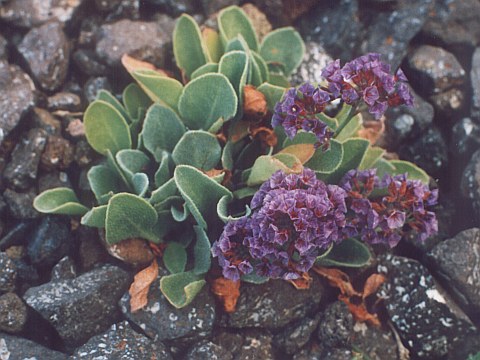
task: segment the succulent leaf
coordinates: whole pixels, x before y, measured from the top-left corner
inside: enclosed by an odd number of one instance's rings
[[[183,272],[187,263],[187,252],[183,246],[176,242],[169,242],[163,254],[162,258],[165,266],[170,273],[174,274]]]
[[[429,183],[430,179],[429,175],[425,171],[414,164],[410,162],[401,160],[390,160],[390,164],[394,166],[396,170],[391,174],[394,175],[408,173],[408,178],[412,180],[420,180],[422,183],[427,184]]]
[[[204,229],[198,226],[194,226],[193,228],[195,232],[196,239],[194,247],[194,264],[193,273],[197,275],[201,275],[207,273],[211,266],[211,251],[210,241]]]
[[[90,227],[105,228],[105,225],[106,213],[108,205],[102,205],[100,206],[94,207],[87,212],[81,219],[81,225],[85,225]]]
[[[227,77],[235,90],[239,101],[239,109],[242,109],[243,99],[243,88],[246,84],[248,72],[248,57],[246,53],[242,51],[232,51],[223,55],[221,59],[220,59],[218,71]]]
[[[324,176],[333,173],[341,165],[344,155],[344,150],[342,145],[339,141],[331,140],[329,150],[324,151],[320,148],[316,149],[315,153],[311,159],[304,165],[309,168],[315,171],[317,175]]]
[[[191,131],[187,131],[178,142],[172,153],[172,157],[176,165],[189,165],[206,171],[210,170],[216,166],[220,160],[221,156],[221,147],[216,137],[208,132],[200,130],[195,130]]]
[[[358,168],[360,170],[364,170],[372,168],[376,167],[375,166],[375,165],[380,158],[382,158],[385,153],[385,150],[379,147],[377,147],[369,146],[361,163]]]
[[[371,254],[367,246],[358,240],[351,238],[349,238],[344,240],[340,243],[333,246],[330,251],[323,256],[317,258],[316,264],[322,266],[334,266],[357,267],[361,267],[367,265],[371,260]]]
[[[133,119],[140,120],[145,111],[152,103],[152,101],[138,85],[134,83],[130,83],[124,90],[122,96],[123,102],[126,110],[130,118]]]
[[[89,209],[80,203],[73,190],[69,188],[59,187],[60,188],[50,189],[45,191],[40,194],[34,199],[33,206],[36,210],[42,213],[72,215],[84,215]]]
[[[97,96],[97,100],[100,100],[110,104],[111,105],[119,112],[125,120],[129,123],[131,122],[131,119],[128,113],[123,105],[119,102],[117,98],[107,91],[102,89],[98,92]]]
[[[255,51],[258,49],[258,39],[250,20],[242,9],[237,6],[230,6],[220,11],[218,18],[218,23],[221,37],[225,43],[229,40],[241,34],[250,48]]]
[[[101,205],[106,204],[110,198],[114,194],[120,192],[124,189],[121,180],[115,171],[111,169],[108,165],[96,165],[91,168],[87,173],[87,177],[92,191],[94,193],[98,203]]]
[[[154,176],[155,182],[155,186],[159,187],[168,181],[172,176],[173,166],[174,166],[173,161],[171,158],[171,156],[168,152],[164,151],[161,153],[161,157],[160,161],[159,166]]]
[[[349,170],[353,169],[357,169],[361,163],[368,148],[370,144],[368,140],[363,139],[359,138],[352,138],[342,142],[343,153],[343,157],[340,164],[334,172],[328,176],[327,181],[330,183],[337,183]]]
[[[219,33],[213,29],[207,27],[202,30],[202,35],[203,39],[208,51],[210,61],[215,62],[213,63],[218,63],[223,53],[223,45],[221,41]],[[192,76],[193,78],[193,73]]]
[[[218,63],[213,63],[209,62],[196,69],[191,75],[191,80],[192,80],[202,75],[209,73],[214,73],[218,72]]]
[[[195,297],[201,290],[206,283],[206,281],[199,276],[194,274],[193,272],[182,272],[180,273],[163,276],[160,281],[160,288],[163,294],[170,304],[177,308],[182,308],[190,304]]]
[[[280,101],[282,97],[285,92],[285,88],[278,86],[273,85],[267,82],[265,82],[258,87],[257,90],[264,94],[267,102],[268,110],[272,112],[274,111],[275,104],[279,101]]]

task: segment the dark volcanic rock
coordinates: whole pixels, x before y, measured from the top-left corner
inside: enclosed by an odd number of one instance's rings
[[[47,140],[47,144],[41,157],[41,162],[42,168],[48,171],[52,171],[54,169],[59,169],[66,170],[70,164],[74,159],[74,154],[75,150],[73,145],[69,141],[62,137],[54,135],[50,135]]]
[[[128,54],[140,60],[143,60],[154,64],[160,68],[164,66],[166,45],[170,40],[170,35],[161,28],[155,22],[149,22],[133,21],[124,19],[111,24],[102,25],[98,33],[98,40],[96,46],[96,52],[99,58],[103,60],[109,66],[119,65],[122,54]]]
[[[390,63],[393,69],[396,69],[401,63],[407,52],[410,41],[421,29],[426,20],[429,13],[432,9],[435,0],[405,0],[399,2],[394,11],[387,13],[380,13],[373,19],[373,23],[368,26],[366,38],[361,47],[362,53],[375,52],[385,55],[384,61]]]
[[[17,270],[14,262],[8,257],[6,253],[0,251],[0,294],[2,294],[15,291],[17,279]]]
[[[74,52],[73,57],[74,62],[82,72],[90,76],[101,76],[107,72],[107,67],[101,63],[96,54],[93,50],[83,49],[79,49]]]
[[[19,245],[24,245],[27,235],[31,230],[34,226],[36,222],[35,220],[25,220],[23,221],[18,221],[15,226],[12,227],[8,232],[0,241],[0,250],[3,251],[8,248],[12,246]]]
[[[286,281],[282,280],[271,280],[261,286],[246,283],[242,283],[240,293],[235,312],[223,315],[222,322],[227,326],[236,328],[255,327],[262,327],[272,329],[278,329],[291,322],[300,319],[317,308],[325,292],[324,287],[318,278],[314,277],[313,283],[308,290],[299,291],[292,285]]]
[[[3,60],[8,58],[8,47],[7,49],[8,44],[7,40],[1,35],[0,36],[0,60]]]
[[[40,28],[35,28],[26,34],[22,41],[18,46],[18,50],[28,64],[32,75],[42,88],[47,91],[53,91],[60,87],[65,80],[69,65],[70,47],[68,40],[63,31],[61,24],[57,22],[45,23]]]
[[[46,190],[51,189],[58,187],[64,187],[73,188],[68,176],[65,172],[55,171],[50,172],[41,175],[38,180],[38,188],[40,193]]]
[[[66,92],[59,92],[47,98],[47,104],[48,110],[53,111],[62,110],[75,112],[76,111],[80,111],[82,107],[81,99],[77,94]]]
[[[7,165],[4,171],[4,178],[9,185],[17,189],[25,190],[30,187],[30,186],[37,177],[38,166],[47,141],[47,134],[45,130],[37,128],[34,128],[29,131],[27,136],[18,143],[12,153],[10,162]]]
[[[379,294],[384,299],[388,315],[406,346],[420,359],[435,359],[446,355],[455,346],[459,344],[466,338],[473,335],[477,335],[475,328],[464,320],[455,316],[447,305],[445,300],[436,287],[433,279],[429,272],[417,261],[392,255],[388,255],[381,258],[378,267],[379,272],[387,275],[388,281],[383,285]]]
[[[29,118],[30,122],[34,128],[40,128],[46,131],[50,135],[61,135],[62,125],[60,121],[56,118],[48,111],[44,109],[38,107],[34,107],[31,113]]]
[[[118,301],[130,284],[132,278],[130,274],[118,267],[107,264],[71,280],[57,281],[48,283],[28,289],[24,296],[25,301],[56,329],[68,348],[81,344],[94,335],[106,330],[118,317]]]
[[[364,356],[364,358],[381,360],[385,359],[392,360],[402,360],[398,353],[398,347],[395,339],[392,333],[375,327],[369,327],[364,323],[356,323],[352,336],[352,348],[353,348]]]
[[[34,199],[37,194],[32,189],[26,192],[21,193],[7,188],[3,194],[9,209],[10,214],[17,220],[25,220],[37,218],[41,216],[33,207],[33,203]]]
[[[451,123],[453,123],[459,120],[459,116],[463,111],[465,107],[467,101],[467,97],[465,91],[461,89],[457,88],[453,88],[441,93],[430,96],[430,101],[433,105],[437,114],[439,114],[439,117],[446,119]]]
[[[127,321],[112,325],[106,333],[92,337],[88,342],[77,349],[71,358],[73,360],[110,360],[133,359],[171,360],[172,358],[170,354],[162,343],[158,341],[154,341],[134,331]]]
[[[350,342],[354,324],[353,317],[345,303],[338,301],[328,305],[324,312],[321,315],[320,321],[321,325],[318,328],[317,336],[321,343],[326,347],[332,348],[337,347],[347,346]]]
[[[480,221],[478,220],[480,216],[480,150],[477,150],[472,156],[470,160],[463,173],[461,181],[461,189],[462,195],[470,201],[474,211],[475,211],[475,215],[474,226],[480,226]]]
[[[0,91],[0,145],[3,140],[18,123],[26,113],[35,103],[35,97],[33,92],[36,88],[29,76],[25,73],[16,65],[10,65],[4,61],[0,61],[0,87],[3,91]]]
[[[333,60],[326,52],[321,45],[313,41],[308,41],[305,45],[306,49],[304,57],[302,62],[294,74],[292,74],[291,83],[295,85],[299,85],[305,82],[321,82],[323,79],[321,75],[322,70],[327,64]]]
[[[98,10],[102,12],[106,12],[107,14],[106,20],[110,21],[122,18],[137,19],[140,17],[140,0],[95,0],[95,4]]]
[[[273,359],[274,357],[273,353],[274,351],[272,344],[272,335],[270,335],[268,331],[258,330],[248,330],[244,337],[243,344],[239,350],[235,355],[235,359]]]
[[[440,276],[445,280],[445,284],[453,290],[458,300],[468,312],[480,314],[480,228],[472,228],[461,232],[454,237],[440,243],[429,253],[429,259],[435,266]]]
[[[464,118],[453,126],[452,131],[451,152],[455,158],[461,160],[461,163],[464,164],[470,160],[471,155],[478,149],[480,148],[480,125],[474,122],[469,118]]]
[[[280,348],[288,354],[293,354],[301,348],[309,341],[312,334],[318,326],[320,317],[316,316],[315,318],[306,317],[297,323],[288,326],[279,333],[274,336],[273,341],[276,348]]]
[[[27,308],[23,301],[17,294],[13,293],[6,293],[0,297],[0,331],[11,333],[17,333],[21,331],[26,323],[27,319]]]
[[[201,2],[194,0],[145,0],[145,3],[151,4],[159,7],[159,9],[165,12],[171,16],[176,17],[183,13],[187,13],[191,14],[196,12]]]
[[[225,7],[233,5],[239,5],[240,1],[241,0],[201,0],[202,5],[204,14],[208,16],[220,10]]]
[[[196,360],[212,360],[216,359],[221,360],[233,360],[233,355],[229,350],[210,341],[203,341],[196,344],[191,347],[185,356],[185,360],[195,359]]]
[[[84,86],[84,95],[87,100],[89,103],[94,101],[97,97],[99,91],[102,90],[112,91],[112,87],[107,77],[94,77],[96,78],[92,78],[88,79]]]
[[[51,281],[55,281],[73,279],[77,276],[77,271],[75,263],[72,258],[66,256],[59,261],[52,269],[51,276]]]
[[[470,78],[472,90],[471,111],[471,116],[480,124],[480,47],[476,48],[472,58],[472,66],[470,74]]]
[[[3,359],[12,360],[40,359],[57,360],[68,360],[68,355],[47,348],[37,343],[23,338],[0,333],[0,355]]]

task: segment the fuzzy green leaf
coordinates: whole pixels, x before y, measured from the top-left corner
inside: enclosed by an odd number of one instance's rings
[[[269,111],[273,112],[275,107],[276,103],[280,101],[282,97],[285,92],[285,88],[278,86],[277,86],[266,82],[262,84],[256,89],[259,91],[265,96],[267,103],[267,104]]]
[[[180,114],[186,125],[190,130],[196,130],[200,129],[207,130],[220,118],[228,120],[234,117],[236,113],[238,101],[235,91],[228,78],[221,74],[205,74],[191,81],[185,86],[179,100],[179,108]]]
[[[239,108],[241,109],[243,102],[243,89],[245,85],[247,80],[248,70],[248,58],[246,53],[242,51],[231,51],[231,52],[224,54],[220,60],[219,67],[219,72],[226,76],[229,80],[236,92],[237,96],[239,100]]]
[[[189,208],[186,205],[182,197],[179,198],[183,201],[173,203],[170,208],[173,219],[178,222],[182,222],[186,220],[190,214]]]
[[[172,176],[171,176],[173,169],[174,165],[171,156],[168,152],[164,151],[161,153],[161,157],[159,166],[154,176],[155,182],[155,186],[159,187],[160,186],[167,182]]]
[[[393,175],[400,174],[408,173],[408,179],[415,180],[419,180],[423,183],[428,185],[430,180],[429,176],[425,171],[414,164],[410,162],[401,160],[390,160],[390,164],[394,166],[395,168]]]
[[[290,154],[277,154],[283,156],[276,156],[266,155],[258,157],[255,162],[252,168],[249,176],[247,182],[247,186],[252,186],[260,184],[264,182],[270,178],[276,171],[281,170],[285,172],[291,172],[290,168],[294,164],[285,164],[286,160],[297,161],[301,165],[301,164],[296,157]]]
[[[199,169],[206,170],[210,170],[216,166],[220,160],[221,156],[221,147],[216,137],[208,132],[200,130],[195,130],[193,131],[187,131],[178,142],[173,151],[172,158],[177,165],[190,165]]]
[[[147,201],[136,195],[127,193],[120,193],[113,196],[109,201],[106,216],[106,239],[109,244],[113,244],[129,238],[143,238],[155,242],[161,241],[152,229],[156,223],[158,218],[155,210]]]
[[[146,115],[143,128],[141,135],[143,144],[148,151],[154,156],[157,161],[161,161],[164,150],[171,152],[186,130],[182,122],[176,113],[170,109],[164,106],[158,104],[154,104],[149,109]]]
[[[304,165],[307,167],[317,172],[317,174],[331,174],[339,167],[343,160],[344,152],[342,144],[334,140],[331,140],[329,149],[327,151],[323,151],[321,147],[317,148],[313,157]]]
[[[275,73],[270,72],[269,77],[269,82],[270,84],[284,88],[288,88],[291,86],[289,81],[288,80],[285,76],[281,74]]]
[[[257,51],[258,47],[258,40],[254,29],[249,19],[243,10],[237,6],[230,6],[220,11],[218,18],[218,23],[221,37],[225,43],[229,40],[234,38],[240,34],[242,35],[251,50]]]
[[[263,82],[264,80],[262,76],[262,72],[259,65],[254,59],[252,55],[250,55],[248,80],[247,80],[249,84],[251,84],[256,87],[260,86]]]
[[[63,187],[56,188],[47,190],[36,196],[33,203],[33,207],[38,211],[42,213],[72,215],[84,215],[89,209],[81,204],[72,189]]]
[[[87,173],[87,177],[92,191],[94,193],[98,203],[101,205],[106,204],[110,198],[114,194],[119,192],[123,190],[122,182],[116,172],[106,165],[96,165],[91,168]]]
[[[204,28],[202,31],[202,35],[206,48],[207,48],[209,57],[211,62],[218,63],[223,53],[223,46],[218,32],[210,28]],[[192,76],[193,78],[193,73]]]
[[[391,175],[395,173],[395,166],[391,164],[391,162],[383,158],[381,158],[376,161],[374,168],[375,167],[377,170],[376,174],[379,178],[383,178],[384,174],[391,174]]]
[[[144,197],[148,190],[149,184],[149,180],[148,176],[144,173],[137,173],[133,175],[132,180],[132,186],[135,194],[136,194],[141,197]]]
[[[209,73],[214,73],[218,72],[218,63],[207,63],[198,68],[193,72],[191,76],[191,80],[192,80],[202,75]]]
[[[161,203],[159,202],[163,201],[168,198],[177,194],[177,188],[175,182],[176,181],[172,178],[165,183],[152,192],[149,202],[152,204]]]
[[[211,256],[210,249],[211,251],[210,241],[204,229],[198,226],[193,226],[196,236],[196,240],[194,248],[194,266],[193,273],[197,275],[205,274],[209,271],[211,264]]]
[[[81,225],[85,225],[90,227],[105,228],[106,213],[108,205],[100,205],[102,206],[94,207],[87,212],[81,219]]]
[[[309,132],[301,131],[295,135],[293,139],[286,137],[284,141],[283,142],[283,148],[293,145],[300,144],[314,144],[318,141],[316,137],[313,133]]]
[[[324,256],[317,258],[316,264],[322,266],[333,266],[356,267],[361,267],[367,265],[371,260],[371,254],[367,246],[358,240],[351,238],[349,238],[344,240],[340,243],[333,246],[331,250]]]
[[[235,214],[235,216],[229,214],[229,204],[233,201],[233,197],[228,195],[224,195],[217,204],[217,214],[220,219],[225,223],[229,221],[236,220],[240,219],[241,217],[248,216],[251,214],[251,210],[247,204],[245,207],[245,211],[241,214]]]
[[[133,176],[137,173],[147,171],[150,160],[143,152],[139,150],[130,149],[126,149],[118,152],[115,156],[117,163],[128,179],[131,181]]]
[[[285,27],[273,31],[266,35],[262,42],[260,49],[260,54],[267,63],[279,63],[285,65],[285,75],[289,75],[301,64],[305,50],[305,46],[301,37],[298,32],[291,27]]]
[[[246,275],[242,275],[241,280],[244,282],[255,284],[261,284],[265,283],[269,281],[269,278],[258,275],[254,272],[251,273]]]
[[[209,61],[209,56],[208,51],[204,42],[199,28],[195,20],[190,15],[184,14],[177,20],[173,34],[173,49],[176,62],[179,68],[182,69],[186,76],[189,78],[194,71]]]
[[[187,252],[183,246],[176,242],[169,242],[165,250],[162,258],[165,266],[170,273],[174,274],[184,272],[187,261]]]
[[[111,105],[118,111],[127,122],[127,123],[131,122],[131,118],[123,105],[119,102],[117,98],[109,92],[103,89],[98,92],[96,100],[100,100],[110,104]]]
[[[385,151],[385,150],[379,147],[375,147],[369,146],[362,161],[358,168],[359,170],[363,170],[368,169],[375,167],[376,162],[384,155]]]
[[[104,101],[96,100],[89,105],[84,115],[84,121],[85,133],[87,140],[94,150],[106,156],[108,150],[114,154],[119,150],[131,148],[132,142],[129,128],[127,122],[120,112],[110,104]]]
[[[337,183],[348,171],[353,169],[357,169],[361,163],[368,148],[370,144],[368,140],[363,139],[359,138],[352,138],[347,140],[342,143],[343,151],[343,156],[342,161],[339,167],[328,178],[328,182],[333,183]]]
[[[362,118],[360,114],[358,114],[352,118],[348,121],[342,129],[340,125],[340,131],[337,130],[337,132],[334,137],[337,141],[343,141],[347,140],[355,135],[360,128],[362,124]]]
[[[139,120],[141,118],[141,114],[148,109],[153,102],[137,84],[131,83],[124,89],[122,97],[125,108],[131,119],[135,119]]]
[[[223,168],[231,171],[233,168],[233,149],[234,145],[232,141],[229,140],[225,145],[222,152],[221,160]]]
[[[190,304],[195,297],[201,290],[206,283],[206,281],[199,276],[191,272],[183,272],[180,273],[163,276],[160,281],[160,287],[161,291],[170,304],[177,308],[182,308]]]
[[[256,52],[255,51],[251,51],[251,60],[255,62],[258,67],[261,76],[262,82],[268,82],[269,80],[269,71],[268,66],[264,59]]]

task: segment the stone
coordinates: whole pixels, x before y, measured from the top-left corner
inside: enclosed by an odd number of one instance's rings
[[[8,43],[6,39],[1,35],[0,36],[0,60],[6,60],[8,57]]]
[[[151,263],[155,256],[147,241],[143,239],[137,238],[130,238],[115,244],[108,245],[104,240],[104,244],[107,250],[110,255],[128,264],[135,266],[145,266]]]
[[[251,329],[246,332],[244,336],[243,343],[238,352],[235,354],[237,359],[274,359],[274,349],[272,345],[272,335],[267,331],[256,329]]]
[[[473,209],[475,218],[478,219],[474,223],[474,226],[479,226],[480,224],[478,220],[480,214],[480,150],[477,150],[472,156],[464,171],[462,175],[460,188],[462,196],[467,199],[470,203]]]
[[[24,244],[28,233],[33,229],[36,224],[36,220],[23,220],[21,221],[17,221],[14,226],[10,228],[6,235],[0,239],[0,250],[3,251],[8,248],[13,246],[20,245]]]
[[[38,166],[41,158],[41,155],[46,145],[47,139],[47,134],[45,130],[38,128],[34,128],[29,131],[27,135],[20,140],[15,147],[11,155],[11,159],[5,168],[4,173],[4,178],[9,185],[16,189],[25,190],[31,186],[37,177]]]
[[[194,13],[198,12],[199,8],[200,2],[193,0],[146,0],[144,2],[159,8],[163,12],[173,17],[177,17],[184,13],[194,14]]]
[[[241,6],[242,9],[246,14],[250,20],[260,42],[266,35],[272,31],[272,26],[265,14],[257,7],[250,3],[246,3]]]
[[[80,26],[80,32],[78,38],[78,43],[79,47],[90,48],[94,48],[96,39],[96,35],[101,25],[104,21],[100,14],[91,14],[91,15],[83,19]]]
[[[398,68],[404,58],[407,54],[409,43],[421,29],[434,5],[435,0],[403,0],[398,3],[394,10],[387,13],[382,12],[378,12],[369,25],[366,31],[367,35],[361,46],[361,53],[375,52],[384,55],[382,59],[390,64],[394,70]]]
[[[99,11],[107,13],[106,21],[108,22],[122,18],[137,19],[140,17],[140,0],[95,0],[95,5]]]
[[[30,69],[32,75],[43,90],[50,91],[54,91],[60,87],[64,82],[66,78],[69,65],[70,49],[70,45],[60,23],[56,22],[49,22],[37,28],[34,28],[27,33],[17,48],[19,52],[27,63]]]
[[[81,99],[77,94],[66,92],[59,92],[47,98],[47,107],[49,111],[54,111],[61,110],[65,111],[74,112],[81,111],[82,107],[82,103]]]
[[[292,360],[322,360],[326,358],[322,357],[323,347],[315,342],[313,341],[312,341],[299,351],[293,355]]]
[[[399,350],[395,339],[391,331],[386,331],[381,328],[369,327],[364,323],[357,322],[353,328],[352,337],[352,349],[361,354],[364,358],[375,359],[401,360],[402,359],[399,355]]]
[[[117,304],[119,299],[129,286],[132,280],[131,274],[116,266],[106,264],[101,267],[94,269],[75,278],[61,281],[50,282],[36,287],[32,287],[27,290],[23,297],[27,304],[35,310],[55,328],[68,349],[83,344],[91,337],[104,331],[117,321],[119,313]]]
[[[314,41],[325,48],[329,55],[335,58],[339,58],[344,62],[351,61],[359,45],[362,26],[359,20],[359,8],[357,0],[341,0],[334,2],[321,2],[308,14],[299,21],[298,27],[303,38],[307,41]]]
[[[0,87],[3,91],[0,91],[0,145],[4,139],[18,124],[24,116],[34,105],[36,100],[34,94],[35,86],[31,78],[16,65],[9,65],[6,61],[0,60]]]
[[[48,268],[53,266],[62,258],[67,255],[72,246],[72,242],[70,230],[70,223],[67,218],[51,215],[42,218],[41,222],[31,235],[28,241],[27,250],[29,258],[32,264],[40,268]]]
[[[480,148],[480,124],[475,123],[471,118],[463,118],[452,127],[452,138],[450,150],[455,158],[461,162],[463,169],[473,153]]]
[[[17,294],[11,292],[0,296],[0,331],[1,331],[13,334],[18,333],[22,331],[27,321],[27,308],[23,301]]]
[[[404,69],[407,76],[410,80],[414,89],[422,95],[428,96],[440,93],[455,87],[459,88],[465,85],[466,79],[466,72],[453,54],[439,47],[428,45],[421,45],[408,56],[407,67]]]
[[[30,123],[33,128],[40,128],[46,131],[48,135],[61,135],[62,129],[62,125],[60,121],[48,111],[44,109],[38,107],[34,107],[30,115]]]
[[[411,353],[415,354],[420,359],[431,359],[440,358],[448,354],[451,349],[462,342],[464,338],[473,335],[477,335],[475,327],[463,319],[456,316],[446,304],[446,300],[439,291],[434,282],[432,275],[418,261],[389,254],[380,258],[377,268],[378,272],[387,276],[387,280],[380,289],[379,294],[384,300],[388,316],[395,327],[403,343],[407,346]]]
[[[435,177],[439,176],[448,164],[448,157],[446,141],[439,129],[435,127],[431,127],[419,138],[415,140],[413,144],[400,147],[398,151],[400,158],[410,161],[426,171],[430,175]]]
[[[104,263],[108,259],[108,255],[99,238],[98,229],[80,225],[80,226],[75,233],[75,247],[79,268],[82,272],[89,271],[99,264]]]
[[[123,321],[117,324],[113,324],[108,331],[103,334],[97,335],[91,338],[88,342],[76,349],[74,354],[72,355],[71,360],[110,360],[133,359],[141,359],[172,360],[172,356],[161,342],[157,341],[153,341],[145,336],[133,330],[128,321]]]
[[[0,252],[0,294],[4,294],[6,293],[15,291],[17,282],[17,270],[14,262],[9,258],[5,252]]]
[[[428,258],[434,266],[438,275],[444,280],[445,285],[451,289],[457,300],[468,313],[472,314],[472,319],[480,314],[480,228],[472,228],[460,232],[455,236],[440,243],[428,253]]]
[[[454,123],[460,119],[460,115],[464,112],[465,106],[467,102],[467,95],[463,89],[456,88],[452,88],[444,92],[430,96],[429,100],[433,105],[435,109],[436,114],[438,114],[441,119],[451,123]]]
[[[207,287],[204,287],[191,303],[186,307],[178,309],[172,306],[163,295],[160,290],[159,283],[161,275],[159,275],[158,281],[154,281],[149,290],[148,297],[148,303],[144,308],[132,313],[130,310],[130,296],[128,292],[124,294],[120,302],[122,312],[126,318],[144,331],[146,335],[153,339],[157,339],[160,341],[168,341],[193,342],[206,337],[211,333],[215,320],[215,302],[213,296]]]
[[[65,256],[52,268],[51,277],[51,281],[59,281],[64,280],[73,279],[77,276],[77,272],[76,265],[73,259],[69,256]]]
[[[67,173],[59,171],[54,171],[40,175],[38,182],[38,188],[40,193],[46,190],[61,187],[73,188],[68,176]]]
[[[318,326],[317,337],[323,346],[330,348],[341,347],[345,347],[351,343],[351,335],[354,323],[352,314],[350,312],[346,304],[340,301],[336,301],[326,307],[320,318],[321,326]]]
[[[149,62],[160,68],[164,67],[165,59],[166,44],[171,41],[170,34],[166,32],[154,22],[133,21],[124,19],[110,24],[105,24],[101,26],[97,34],[96,53],[99,58],[109,66],[119,66],[122,55],[127,54],[137,59]]]
[[[84,86],[84,95],[86,99],[89,103],[93,102],[97,97],[100,90],[105,90],[110,92],[112,91],[112,87],[107,77],[93,77],[88,79]]]
[[[270,329],[278,329],[292,322],[303,318],[308,314],[315,311],[318,307],[322,298],[325,293],[324,287],[318,277],[314,277],[311,285],[309,289],[300,291],[286,281],[282,280],[271,280],[259,286],[254,284],[242,283],[235,313],[223,314],[221,321],[222,325],[235,328],[258,327]]]
[[[308,316],[293,325],[289,325],[285,328],[279,333],[275,335],[273,339],[273,343],[276,348],[280,349],[286,353],[291,355],[295,353],[299,350],[309,341],[312,334],[318,326],[319,322],[319,315],[313,318]]]
[[[185,360],[195,359],[196,360],[233,360],[233,355],[229,350],[210,341],[205,340],[198,343],[194,345],[190,348],[185,356]]]
[[[10,0],[4,6],[0,6],[0,17],[3,21],[11,23],[17,26],[29,28],[41,25],[49,21],[54,20],[64,23],[68,23],[75,18],[85,0],[55,0],[51,1],[33,0]]]
[[[85,49],[77,49],[74,53],[72,58],[75,64],[81,71],[87,75],[92,76],[100,76],[107,73],[107,66],[101,63],[96,54],[93,50]]]
[[[44,170],[51,171],[57,169],[63,170],[67,169],[74,159],[74,154],[75,150],[74,146],[71,142],[60,136],[52,135],[48,136],[46,145],[43,153],[41,157],[41,165]]]
[[[233,5],[239,5],[240,1],[241,0],[201,0],[202,8],[203,8],[203,12],[206,16],[210,16],[211,14],[215,13],[224,8]]]
[[[37,343],[20,337],[0,333],[0,358],[8,360],[44,359],[53,360],[67,360],[68,356],[60,352],[52,350]]]
[[[314,41],[307,41],[305,44],[305,53],[302,62],[295,72],[291,77],[291,83],[294,85],[299,85],[306,82],[319,83],[323,81],[323,77],[321,75],[322,70],[327,64],[333,60],[327,53],[322,46]]]
[[[41,216],[40,213],[35,210],[32,205],[35,197],[38,194],[32,189],[21,193],[7,188],[3,194],[9,209],[10,214],[14,219],[21,220],[35,219]]]
[[[480,47],[475,49],[472,58],[472,65],[470,73],[470,79],[472,91],[471,100],[471,115],[474,120],[480,125]]]

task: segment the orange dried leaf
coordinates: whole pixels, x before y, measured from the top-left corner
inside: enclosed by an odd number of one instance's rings
[[[212,178],[225,172],[223,169],[210,169],[212,170],[204,171],[204,172],[208,177]]]
[[[244,100],[243,109],[246,114],[252,116],[259,117],[263,117],[267,112],[267,102],[264,94],[259,91],[252,85],[246,85],[243,90],[244,94]]]
[[[229,313],[233,313],[235,310],[237,301],[240,294],[239,287],[240,289],[240,281],[234,281],[221,277],[214,280],[211,285],[211,290],[215,295],[223,304],[225,312]]]
[[[293,280],[289,280],[289,281],[296,289],[301,290],[305,290],[309,289],[313,280],[307,272],[303,273],[301,278]]]
[[[384,116],[379,120],[375,120],[365,121],[362,128],[358,132],[358,136],[367,140],[373,145],[381,138],[384,133],[385,129]]]
[[[276,146],[278,140],[276,135],[273,129],[266,127],[262,126],[260,127],[250,128],[249,130],[252,137],[258,137],[260,141],[268,146],[272,147]]]
[[[364,286],[362,298],[364,299],[370,295],[375,293],[384,282],[385,282],[386,278],[384,275],[380,274],[372,274],[366,281]]]
[[[320,275],[326,278],[332,286],[339,288],[340,292],[344,295],[348,297],[353,296],[361,296],[361,294],[354,289],[352,284],[348,275],[340,270],[333,268],[328,268],[316,266],[312,269]]]
[[[310,160],[315,153],[315,148],[313,144],[294,144],[296,145],[291,145],[285,148],[278,153],[286,153],[294,155],[300,160],[302,164],[304,164]]]
[[[156,260],[153,260],[151,265],[137,273],[134,277],[134,280],[129,289],[130,299],[130,303],[131,313],[139,310],[146,306],[148,302],[148,293],[150,285],[154,282],[158,275],[158,265]]]
[[[122,64],[129,73],[131,73],[137,70],[153,70],[164,76],[168,76],[168,74],[164,71],[160,69],[158,69],[152,64],[144,61],[138,60],[132,57],[127,54],[124,54],[121,59]]]
[[[249,132],[249,128],[250,124],[249,122],[240,120],[241,121],[236,122],[233,127],[230,131],[229,138],[233,143],[237,142],[247,136]]]
[[[381,325],[377,315],[368,312],[364,303],[359,304],[355,304],[351,303],[349,297],[341,295],[340,294],[339,299],[348,305],[349,310],[352,314],[355,317],[356,321],[363,322],[367,322],[371,325],[378,327]]]

